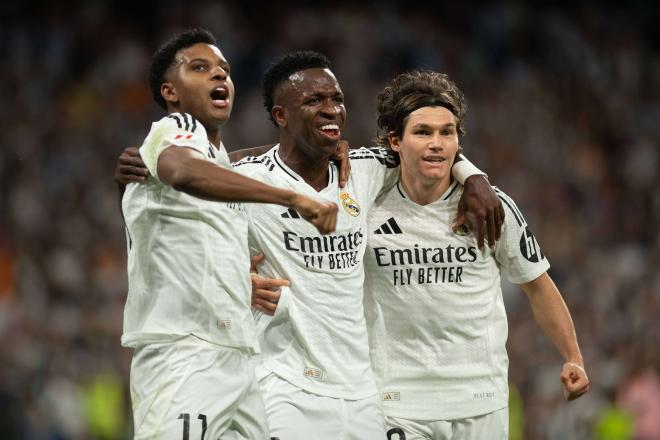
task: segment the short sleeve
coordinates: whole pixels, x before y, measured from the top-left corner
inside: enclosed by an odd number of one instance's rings
[[[497,242],[495,250],[495,257],[510,282],[520,284],[534,280],[549,269],[550,264],[542,252],[536,239],[517,206],[512,199],[499,189],[494,188],[504,207],[506,214],[501,239]]]
[[[388,191],[398,181],[400,164],[398,156],[392,153],[392,151],[382,147],[373,147],[369,148],[363,147],[362,148],[350,150],[349,155],[352,168],[368,177],[367,181],[374,199],[379,193]]]
[[[157,169],[158,159],[161,153],[167,148],[171,146],[187,147],[200,151],[204,156],[208,155],[210,146],[205,129],[202,124],[190,115],[185,113],[173,113],[152,124],[150,132],[139,150],[141,157],[152,176],[158,179]]]

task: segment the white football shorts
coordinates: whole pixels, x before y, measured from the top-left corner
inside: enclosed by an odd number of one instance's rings
[[[134,353],[131,366],[130,385],[134,424],[134,440],[149,439],[194,440],[209,439],[251,439],[265,440],[269,439],[262,397],[255,376],[250,354],[242,350],[214,345],[193,336],[188,336],[170,343],[150,344],[137,348]]]
[[[469,418],[441,421],[414,420],[385,416],[387,428],[387,440],[481,440],[485,439],[492,440],[507,440],[509,436],[508,423],[508,407],[485,414]]]
[[[385,439],[385,431],[381,405],[378,395],[361,400],[349,400],[313,394],[297,387],[276,375],[271,373],[260,381],[265,404],[268,423],[272,438],[282,440],[352,440]]]

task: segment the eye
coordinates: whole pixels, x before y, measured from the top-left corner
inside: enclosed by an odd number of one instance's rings
[[[230,74],[231,68],[229,65],[220,65],[220,66],[225,72],[228,76]]]
[[[416,135],[425,136],[427,136],[431,134],[430,130],[421,128],[420,129],[416,129],[413,133]]]
[[[203,71],[207,70],[207,69],[206,65],[200,63],[192,65],[192,69],[195,71]]]
[[[335,96],[334,101],[339,104],[343,104],[344,102],[344,97],[341,95],[337,95],[339,96]]]
[[[306,101],[306,104],[311,104],[309,105],[317,104],[321,102],[321,100],[319,97],[315,96],[310,98]]]

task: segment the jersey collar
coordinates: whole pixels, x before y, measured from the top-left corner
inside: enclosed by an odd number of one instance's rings
[[[449,187],[442,195],[439,199],[430,204],[435,204],[435,203],[447,201],[457,189],[459,185],[458,181],[454,181]],[[396,188],[401,198],[409,200],[412,203],[414,203],[407,194],[401,183],[400,178],[396,184]]]
[[[273,161],[278,168],[287,175],[291,178],[297,181],[305,183],[304,179],[289,167],[285,163],[280,156],[279,151],[280,143],[271,148]],[[334,186],[336,182],[335,182],[338,171],[335,164],[330,160],[328,167],[329,179],[327,187]]]

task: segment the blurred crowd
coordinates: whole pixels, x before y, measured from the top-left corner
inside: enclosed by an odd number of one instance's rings
[[[660,439],[660,86],[660,43],[658,6],[651,2],[595,2],[558,7],[549,4],[444,2],[433,7],[420,2],[271,2],[100,2],[3,4],[0,34],[2,105],[0,109],[0,353],[0,439],[124,439],[131,435],[128,377],[131,352],[119,346],[126,286],[124,227],[111,174],[121,149],[140,144],[152,123],[164,114],[152,101],[145,81],[151,52],[174,32],[193,25],[210,29],[230,62],[238,97],[223,139],[229,150],[275,142],[276,134],[260,101],[259,76],[274,58],[291,49],[316,49],[328,55],[345,94],[349,122],[344,136],[355,146],[371,144],[376,131],[375,95],[394,74],[417,67],[446,71],[465,93],[469,105],[466,136],[461,142],[467,156],[489,174],[490,180],[516,200],[552,265],[551,272],[572,313],[593,389],[571,404],[564,402],[558,378],[563,361],[535,323],[523,292],[505,284],[505,297],[510,325],[511,439]]]

